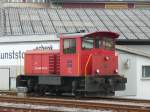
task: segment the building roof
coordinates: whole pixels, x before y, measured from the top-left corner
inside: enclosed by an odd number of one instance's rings
[[[116,49],[119,51],[123,51],[133,54],[146,57],[149,58],[150,58],[150,54],[143,51],[143,52],[139,50],[137,50],[124,46],[120,45],[116,45]]]
[[[101,9],[95,9],[83,8],[85,9],[80,8],[68,9],[70,8],[63,9],[65,8],[55,9],[51,8],[49,9],[44,8],[40,9],[28,8],[13,8],[7,7],[9,8],[3,8],[1,12],[1,24],[1,32],[2,36],[29,35],[43,35],[59,33],[73,33],[78,32],[81,30],[86,32],[103,31],[113,31],[120,34],[120,38],[118,39],[118,43],[133,42],[146,42],[150,44],[150,9],[125,9],[121,10]]]

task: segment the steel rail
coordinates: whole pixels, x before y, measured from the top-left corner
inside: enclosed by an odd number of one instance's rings
[[[4,107],[0,106],[0,112],[54,112],[54,111],[44,110],[44,109],[40,110],[39,109],[31,109],[30,107],[28,110],[27,108]],[[56,112],[56,111],[55,112]]]
[[[118,103],[114,103],[117,101],[113,100],[109,103],[103,102],[99,102],[80,100],[74,100],[62,99],[40,98],[31,97],[27,98],[10,97],[6,97],[6,96],[4,97],[0,96],[0,102],[16,103],[31,104],[37,105],[54,106],[61,106],[75,108],[93,109],[99,109],[110,110],[114,110],[116,112],[123,112],[121,111],[132,112],[134,111],[139,112],[150,112],[150,103],[145,104],[143,103],[142,102],[140,106],[137,102],[138,105],[135,104],[137,103],[126,102],[124,104],[120,104],[118,101]],[[132,104],[128,104],[130,103],[131,103]],[[115,102],[111,102],[113,101]]]
[[[127,102],[140,103],[149,103],[150,105],[150,100],[146,99],[136,99],[126,98],[112,97],[85,97],[81,98],[81,99],[85,100],[83,99],[88,100],[100,100],[113,101],[111,100],[116,101]]]

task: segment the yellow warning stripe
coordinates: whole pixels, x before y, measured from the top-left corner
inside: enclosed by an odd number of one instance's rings
[[[92,54],[90,54],[86,63],[85,68],[85,78],[87,75],[87,68],[89,63],[92,56]]]
[[[78,54],[78,76],[80,73],[80,63],[79,56],[79,52]]]

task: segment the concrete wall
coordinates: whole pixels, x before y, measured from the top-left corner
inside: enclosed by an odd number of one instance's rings
[[[150,99],[150,88],[149,90],[150,86],[150,77],[148,78],[142,78],[142,66],[146,65],[150,66],[150,59],[148,58],[146,58],[138,57],[137,62],[137,88],[138,86],[137,91],[137,96],[135,97],[145,99]]]
[[[149,90],[150,84],[150,78],[142,78],[142,66],[147,65],[149,65],[150,67],[150,58],[149,58],[142,56],[137,55],[128,53],[126,52],[120,52],[119,50],[118,54],[119,52],[119,73],[125,75],[123,76],[127,77],[127,79],[126,90],[124,91],[119,91],[115,93],[116,95],[117,96],[122,97],[133,98],[150,99],[150,88]]]
[[[0,90],[9,90],[10,88],[10,84],[9,80],[10,76],[10,69],[6,68],[0,68],[0,76],[3,78],[0,78],[0,85],[3,85],[1,86],[0,86]]]
[[[137,77],[137,66],[136,68],[137,62],[137,56],[135,55],[124,52],[122,52],[118,51],[119,66],[118,70],[119,68],[119,73],[126,77],[127,79],[126,90],[124,91],[120,91],[116,92],[116,96],[136,96],[137,94],[137,79],[136,81]]]
[[[24,8],[22,7],[27,8],[27,7],[30,8],[28,7],[37,8],[47,8],[51,6],[47,3],[39,3],[41,4],[37,3],[29,3],[31,2],[25,3],[15,3],[11,2],[13,3],[7,3],[3,4],[3,7],[19,7]]]
[[[35,3],[33,2],[38,3],[44,3],[49,1],[47,0],[5,0],[5,2],[24,2]]]
[[[23,74],[24,72],[23,66],[24,62],[23,57],[24,59],[24,53],[26,50],[41,49],[59,49],[59,45],[57,41],[55,42],[56,41],[50,42],[44,42],[40,41],[42,42],[33,42],[17,43],[18,44],[14,43],[10,43],[0,44],[0,68],[5,68],[10,70],[10,74],[9,79],[11,80],[4,80],[9,84],[10,82],[10,89],[12,90],[16,89],[16,76],[20,75],[18,74]],[[5,73],[2,73],[1,75],[0,73],[1,77],[1,78],[5,78]],[[0,87],[1,89],[3,85],[2,85],[0,81]],[[2,89],[5,90],[3,89],[7,90],[9,88],[7,87],[5,88]]]
[[[8,71],[9,69],[9,80],[7,79],[8,80],[4,79],[7,74],[7,71],[6,73],[4,72],[2,73],[1,71],[1,74],[0,74],[3,80],[5,80],[5,84],[6,82],[9,86],[9,88],[6,84],[6,87],[3,83],[2,86],[0,83],[0,88],[4,87],[5,88],[1,89],[0,90],[10,90],[8,89],[13,90],[17,89],[16,88],[16,78],[19,74],[23,74],[24,73],[24,69],[22,65],[8,65],[2,66],[1,64],[0,69],[1,70],[3,68],[7,69]]]

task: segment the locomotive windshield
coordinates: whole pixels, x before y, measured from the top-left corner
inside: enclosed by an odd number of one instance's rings
[[[64,54],[72,54],[76,53],[76,39],[64,39],[63,44],[64,42],[63,46],[64,44],[63,49]]]
[[[114,48],[114,40],[112,38],[106,37],[101,38],[98,36],[95,37],[97,38],[89,37],[83,37],[82,40],[82,48],[83,50],[95,48],[102,48],[102,47],[109,50],[113,50]]]
[[[101,39],[98,37],[95,38],[91,37],[85,37],[83,38],[82,39],[82,48],[83,50],[95,48],[100,48],[101,46]]]
[[[94,39],[90,37],[84,37],[82,40],[82,49],[84,50],[88,49],[92,49],[94,46]]]
[[[95,48],[101,48],[102,43],[101,39],[97,36],[95,40]]]
[[[104,48],[108,49],[109,50],[113,50],[115,46],[114,47],[114,42],[112,38],[110,38],[104,37],[103,40],[103,44]]]

